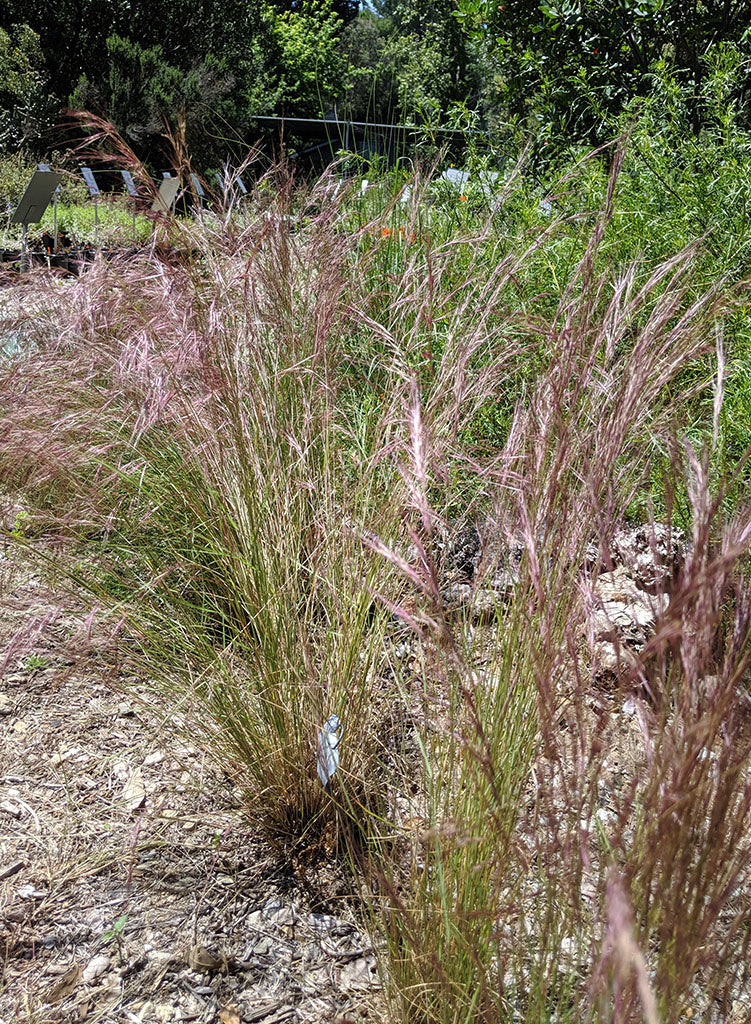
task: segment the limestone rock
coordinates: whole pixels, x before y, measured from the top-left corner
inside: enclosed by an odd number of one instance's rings
[[[685,558],[688,548],[685,536],[679,529],[670,530],[663,524],[645,525],[621,530],[616,533],[613,542],[613,554],[615,562],[625,568],[631,577],[641,586],[649,590],[667,588],[678,572]]]
[[[619,567],[614,572],[604,573],[599,576],[587,602],[586,630],[592,653],[592,667],[596,675],[605,674],[619,675],[634,666],[636,656],[646,645],[655,632],[658,618],[668,609],[669,597],[665,594],[649,594],[642,590],[624,567]]]

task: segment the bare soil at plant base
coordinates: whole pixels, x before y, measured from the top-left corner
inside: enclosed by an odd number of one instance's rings
[[[13,660],[0,682],[0,1024],[100,1021],[150,1023],[172,1021],[220,1022],[224,1024],[383,1020],[384,1014],[373,952],[324,865],[304,886],[255,832],[231,783],[203,760],[203,754],[160,730],[134,691],[131,697],[111,686],[112,667],[94,657],[74,667],[59,656],[59,639],[79,626],[84,615],[71,599],[54,592],[14,544],[0,552],[0,655],[17,631],[60,610],[37,637],[33,655]]]

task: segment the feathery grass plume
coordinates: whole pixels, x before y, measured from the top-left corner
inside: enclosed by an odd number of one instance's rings
[[[333,820],[358,814],[379,798],[375,729],[385,697],[375,680],[386,613],[372,607],[371,590],[388,590],[382,567],[362,544],[362,524],[374,520],[387,536],[399,505],[398,485],[385,462],[373,469],[355,459],[347,420],[336,400],[345,377],[340,355],[348,239],[311,219],[306,235],[293,235],[285,218],[274,210],[239,224],[195,225],[190,236],[198,258],[171,266],[148,253],[124,263],[101,264],[64,293],[50,293],[33,329],[50,337],[3,370],[3,478],[46,506],[44,527],[85,542],[64,570],[119,622],[124,615],[133,641],[131,657],[161,690],[173,691],[180,717],[224,760],[275,840],[314,849]],[[330,800],[315,776],[316,729],[334,712],[346,723],[347,739]],[[51,341],[55,319],[64,327]]]
[[[407,1020],[454,1022],[613,1019],[601,953],[616,912],[606,886],[617,869],[661,1020],[676,1021],[686,998],[707,1022],[747,984],[748,760],[745,701],[748,667],[747,514],[726,522],[727,501],[710,497],[707,463],[686,454],[694,533],[683,562],[644,597],[654,634],[638,651],[613,629],[614,667],[605,679],[592,652],[617,583],[613,542],[671,438],[697,415],[698,362],[713,351],[715,330],[734,300],[722,287],[699,289],[691,276],[698,243],[653,266],[612,261],[621,153],[617,151],[601,212],[509,230],[484,213],[461,234],[439,205],[408,213],[421,237],[369,233],[354,196],[325,178],[307,190],[278,175],[238,210],[174,228],[191,255],[167,262],[155,248],[127,262],[102,264],[64,291],[40,279],[24,322],[25,348],[0,367],[0,484],[23,494],[35,528],[63,540],[56,572],[101,609],[124,661],[167,700],[173,726],[192,731],[242,788],[255,821],[302,866],[321,852],[347,848],[374,888],[373,915],[395,1016]],[[451,536],[456,519],[481,518],[481,549],[464,583],[452,577]],[[344,725],[340,764],[327,794],[315,771],[318,730],[334,714]],[[527,199],[521,179],[507,205]],[[710,439],[714,409],[700,427]],[[396,210],[384,185],[382,209]],[[628,696],[637,714],[620,713]]]
[[[614,871],[607,884],[605,903],[608,925],[603,948],[603,965],[612,964],[614,976],[613,1009],[612,1020],[617,1021],[629,1021],[636,1015],[632,999],[637,996],[647,1024],[659,1024],[656,1002],[650,983],[644,957],[634,938],[634,922],[622,879]]]
[[[717,1009],[727,1014],[739,992],[747,991],[751,976],[749,967],[750,937],[743,923],[751,909],[751,783],[749,779],[751,744],[748,737],[750,652],[749,615],[751,596],[746,575],[751,532],[748,508],[740,510],[730,522],[721,521],[722,494],[712,497],[707,455],[700,459],[688,447],[686,460],[694,523],[692,542],[660,629],[645,650],[637,678],[651,698],[641,717],[644,746],[642,770],[623,794],[616,849],[631,894],[641,946],[652,951],[655,990],[662,1019],[676,1022],[688,1002],[700,1019],[713,1020]]]
[[[505,448],[481,470],[495,505],[495,546],[519,552],[518,580],[510,596],[497,595],[494,616],[484,636],[477,625],[483,576],[474,581],[476,605],[457,626],[424,587],[415,590],[406,621],[419,623],[422,707],[416,714],[423,778],[411,790],[425,827],[387,851],[395,861],[377,872],[391,907],[384,929],[396,1007],[409,1020],[490,1021],[511,1013],[526,1021],[602,1018],[587,980],[596,967],[600,912],[612,866],[620,863],[630,886],[641,945],[656,966],[653,1000],[641,960],[637,979],[645,1010],[654,1018],[655,998],[663,1019],[677,1020],[695,985],[702,987],[701,1014],[712,1020],[713,998],[744,990],[747,941],[736,908],[750,862],[741,836],[747,835],[748,750],[729,724],[742,721],[743,696],[726,685],[715,690],[711,722],[693,719],[671,740],[677,709],[669,696],[657,717],[638,699],[648,744],[646,760],[633,761],[633,776],[621,793],[614,791],[608,759],[622,744],[618,707],[641,684],[645,694],[674,695],[677,658],[661,662],[668,677],[658,680],[653,645],[636,657],[617,640],[621,702],[603,695],[586,637],[586,594],[606,583],[612,564],[613,540],[639,488],[648,482],[655,443],[680,416],[679,404],[662,398],[681,372],[710,350],[713,325],[732,304],[717,288],[696,297],[691,290],[693,247],[667,261],[639,285],[637,268],[598,270],[598,258],[613,206],[620,161],[617,156],[602,216],[547,329],[539,375],[528,404],[518,403]],[[674,592],[669,608],[690,607],[678,630],[693,652],[716,649],[720,596],[737,576],[747,525],[725,528],[722,560],[706,580],[694,563],[720,506],[707,507],[708,477],[693,465],[696,534],[686,571],[686,597]],[[734,638],[726,679],[744,679],[749,636],[745,604],[736,593],[737,619],[726,627]],[[425,461],[440,462],[446,432],[430,430],[431,443],[413,447],[413,496],[421,495]],[[702,743],[722,736],[731,771],[712,772],[709,760],[697,760]],[[679,941],[698,922],[712,943],[686,958]],[[618,812],[602,813],[601,801],[608,792]],[[665,845],[661,832],[670,824],[675,842]],[[723,864],[714,881],[706,874],[713,863]],[[416,503],[423,522],[432,514]],[[695,789],[691,772],[705,780]]]
[[[158,189],[145,166],[111,121],[89,111],[77,110],[67,110],[65,113],[67,121],[66,127],[71,131],[78,130],[81,134],[72,140],[74,144],[74,151],[79,157],[105,164],[116,165],[118,169],[129,170],[137,184],[139,193],[150,202],[156,197]]]

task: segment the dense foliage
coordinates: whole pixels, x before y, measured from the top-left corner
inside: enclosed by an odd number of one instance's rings
[[[688,5],[682,0],[550,0],[509,0],[503,3],[491,3],[486,0],[461,0],[460,13],[469,32],[479,41],[494,81],[488,90],[489,109],[522,117],[531,114],[546,122],[549,131],[598,143],[612,118],[635,98],[649,92],[656,63],[663,62],[675,68],[683,87],[698,93],[707,76],[707,57],[714,49],[731,42],[739,45],[746,60],[751,53],[748,3],[713,0]],[[735,94],[741,108],[748,99],[751,79],[747,62]],[[699,109],[693,111],[692,127],[697,130],[701,122]]]
[[[243,155],[260,131],[255,115],[322,117],[335,113],[358,121],[473,126],[495,140],[519,133],[556,149],[576,143],[597,144],[613,136],[619,115],[652,90],[654,75],[672,74],[686,94],[698,98],[689,103],[688,128],[697,133],[704,125],[701,92],[720,53],[734,54],[733,101],[746,119],[750,87],[751,36],[747,3],[713,0],[688,7],[677,0],[621,0],[613,6],[600,0],[512,0],[499,4],[481,0],[380,0],[359,10],[355,0],[240,0],[172,2],[66,0],[50,5],[27,0],[0,0],[0,148],[27,146],[38,153],[62,142],[58,126],[66,106],[90,110],[111,120],[146,161],[162,165],[169,150],[165,140],[179,135],[198,165],[216,166],[229,155]]]

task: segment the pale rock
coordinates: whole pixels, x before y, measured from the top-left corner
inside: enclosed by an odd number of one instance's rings
[[[739,1000],[735,1000],[732,1005],[730,1014],[727,1020],[727,1024],[748,1024],[751,1020],[751,1001],[747,1002]]]
[[[635,663],[634,656],[628,648],[608,641],[596,641],[592,648],[592,666],[596,675],[608,674],[617,675],[622,671],[630,669]]]
[[[595,671],[606,671],[617,673],[619,669],[628,668],[633,664],[631,652],[639,652],[654,633],[658,617],[666,612],[670,597],[664,594],[650,595],[643,591],[622,566],[611,573],[604,573],[598,577],[594,589],[589,595],[587,613],[587,630],[593,650]]]
[[[651,589],[666,585],[673,579],[685,557],[687,550],[685,535],[678,529],[669,530],[664,524],[644,525],[617,531],[613,540],[613,555],[626,569],[631,576],[643,586]]]
[[[445,588],[441,595],[445,604],[445,611],[450,614],[465,611],[473,621],[486,621],[494,617],[499,606],[499,598],[502,593],[499,589],[476,588],[468,584],[460,583],[454,583]]]
[[[18,896],[22,899],[40,899],[46,897],[47,893],[46,891],[37,889],[33,884],[27,883],[17,890]]]
[[[560,958],[561,964],[570,970],[587,965],[588,954],[582,943],[571,937],[564,937],[560,942]]]

